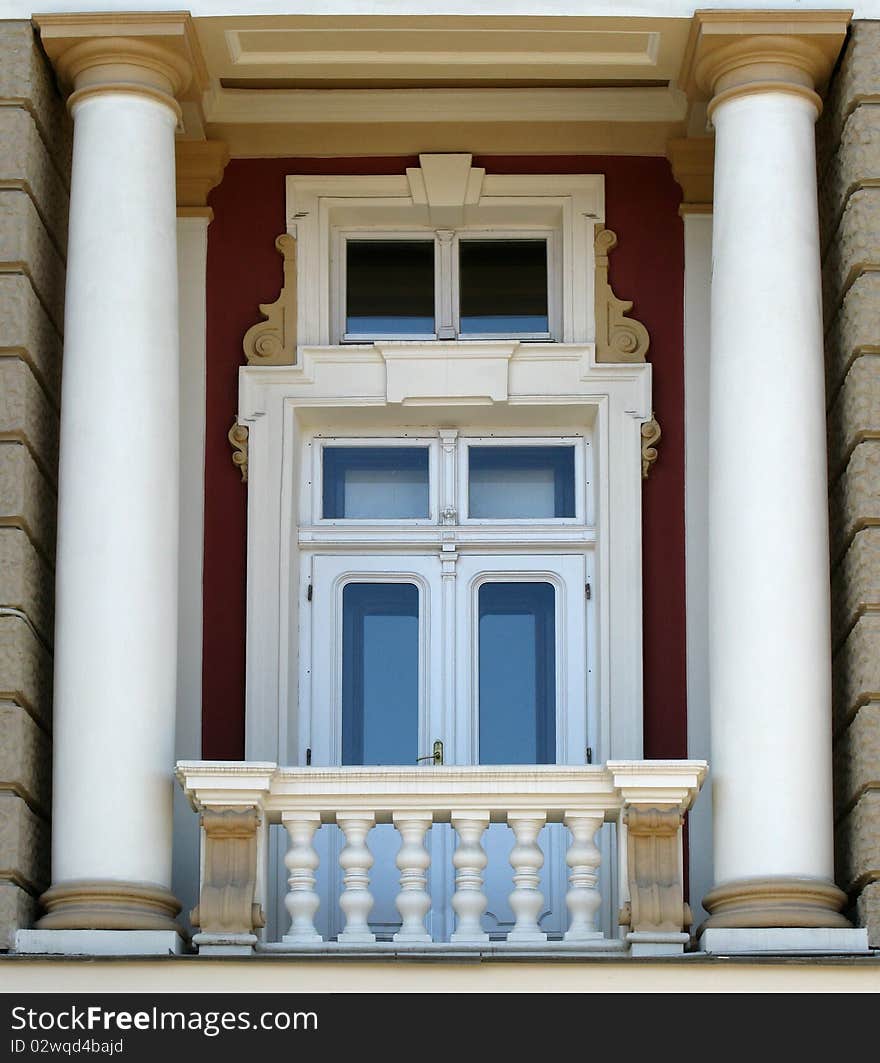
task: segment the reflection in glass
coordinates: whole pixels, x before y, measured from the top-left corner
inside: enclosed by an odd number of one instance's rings
[[[347,447],[325,446],[323,450],[323,519],[414,519],[429,517],[429,460],[427,447]]]
[[[574,446],[564,446],[469,446],[468,451],[469,477],[469,517],[473,519],[529,519],[575,517],[574,470]]]
[[[547,262],[547,241],[542,239],[496,240],[463,240],[459,244],[460,335],[489,334],[549,334]]]
[[[342,764],[414,764],[418,753],[419,681],[419,593],[416,585],[405,583],[348,583],[343,590],[342,716]]]
[[[352,336],[433,336],[435,332],[434,313],[434,244],[432,240],[347,240],[346,245],[346,334]]]
[[[538,764],[555,762],[556,675],[555,670],[555,592],[552,584],[539,582],[505,583],[487,582],[479,587],[479,760],[481,764]]]

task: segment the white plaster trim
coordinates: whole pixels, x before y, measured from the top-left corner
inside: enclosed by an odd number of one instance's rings
[[[180,500],[177,703],[174,755],[179,758],[201,754],[204,495],[206,371],[205,327],[205,291],[208,218],[179,218],[177,222],[180,353]],[[172,890],[183,904],[182,918],[186,918],[198,895],[199,871],[199,830],[184,800],[176,789],[174,803]]]
[[[288,731],[298,690],[297,610],[305,600],[296,556],[300,421],[305,415],[311,428],[323,422],[336,427],[372,407],[378,427],[395,425],[393,409],[387,402],[385,362],[380,351],[370,347],[303,347],[298,366],[241,368],[239,422],[249,425],[248,583],[247,588],[247,703],[246,748],[248,757],[295,762],[300,751]],[[508,361],[507,408],[539,425],[550,407],[563,406],[591,427],[594,453],[595,560],[593,596],[596,638],[588,651],[595,655],[598,733],[593,754],[598,759],[642,756],[642,645],[640,425],[651,414],[650,364],[595,365],[593,345],[520,344]],[[419,422],[435,424],[441,407],[448,417],[460,417],[469,406],[466,395],[438,398]],[[414,372],[419,352],[431,345],[410,344]]]
[[[343,229],[433,231],[432,208],[420,190],[424,178],[411,167],[405,175],[375,176],[349,175],[290,175],[287,179],[286,231],[297,238],[298,341],[302,346],[333,343],[339,269],[333,267],[334,234]],[[555,278],[561,278],[561,339],[566,343],[591,343],[595,334],[594,293],[594,223],[604,221],[604,177],[600,175],[486,175],[479,178],[479,198],[475,203],[478,169],[472,168],[464,192],[462,232],[471,229],[509,230],[513,227],[545,230],[558,235],[555,263],[550,266],[551,289]]]
[[[684,218],[685,274],[684,283],[685,498],[686,612],[687,724],[689,756],[708,759],[710,751],[708,650],[708,455],[706,443],[709,433],[709,336],[711,276],[712,215],[687,214]],[[699,925],[707,916],[700,901],[714,884],[712,853],[712,788],[707,786],[703,797],[689,817],[690,895],[695,924]]]

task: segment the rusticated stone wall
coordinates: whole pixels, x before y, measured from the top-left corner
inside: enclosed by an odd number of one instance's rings
[[[38,895],[49,883],[49,823],[51,776],[51,691],[58,424],[71,131],[65,108],[28,21],[0,21],[0,949],[9,947],[17,927],[32,925]]]
[[[823,271],[827,383],[833,619],[836,837],[838,883],[850,894],[853,919],[869,929],[871,944],[880,947],[880,22],[860,21],[854,23],[818,126],[820,213],[823,242]],[[797,440],[792,441],[793,460],[797,460]]]

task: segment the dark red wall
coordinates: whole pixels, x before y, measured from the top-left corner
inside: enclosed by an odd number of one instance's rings
[[[635,301],[632,313],[650,331],[655,413],[662,427],[661,453],[643,490],[645,757],[686,757],[683,387],[683,233],[678,211],[680,192],[664,159],[651,158],[582,156],[574,157],[480,157],[473,161],[491,173],[604,173],[607,224],[620,238],[611,258],[611,281],[617,296]],[[207,417],[204,579],[203,756],[209,759],[238,759],[244,756],[246,488],[231,461],[227,434],[237,409],[237,371],[243,360],[241,338],[258,317],[257,304],[276,300],[282,281],[281,261],[273,241],[285,228],[284,179],[288,173],[400,173],[418,160],[399,158],[233,160],[210,200],[215,216],[209,230],[207,278]]]

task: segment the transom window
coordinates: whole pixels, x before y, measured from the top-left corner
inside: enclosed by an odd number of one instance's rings
[[[551,267],[553,233],[505,233],[440,230],[435,232],[389,234],[353,232],[340,234],[339,257],[342,269],[340,334],[343,342],[365,342],[377,339],[478,339],[509,338],[553,340]]]
[[[409,439],[316,439],[311,444],[314,466],[311,478],[320,487],[313,495],[315,502],[315,522],[435,523],[445,508],[445,522],[454,524],[531,523],[581,523],[585,521],[586,456],[583,440],[577,437],[460,437],[457,443],[455,504],[440,506],[442,463],[438,454],[439,440],[428,437]]]

